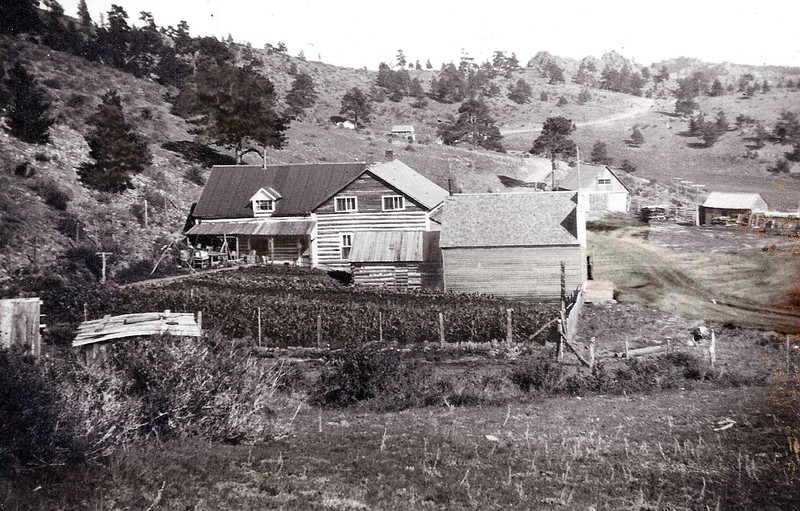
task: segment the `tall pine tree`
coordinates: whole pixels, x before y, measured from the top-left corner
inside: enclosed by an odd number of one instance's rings
[[[8,124],[11,135],[23,141],[30,143],[44,144],[49,141],[49,129],[54,121],[47,116],[51,104],[45,98],[44,92],[38,84],[34,77],[28,73],[19,61],[9,72],[9,77],[6,81],[10,102],[7,115]]]
[[[90,149],[90,155],[96,163],[83,163],[78,169],[78,174],[84,186],[107,192],[120,193],[132,187],[131,177],[140,172],[151,163],[151,154],[146,144],[125,119],[120,99],[116,91],[110,91],[104,95],[96,113],[90,118],[94,128],[87,139]]]

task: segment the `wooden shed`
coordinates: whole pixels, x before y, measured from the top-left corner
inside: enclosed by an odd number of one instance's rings
[[[411,288],[442,289],[442,262],[439,244],[440,233],[436,231],[368,231],[355,233],[350,258],[351,269],[354,282],[359,285],[376,286],[383,286],[391,288]]]
[[[711,192],[704,203],[698,207],[698,217],[700,225],[726,224],[731,223],[749,224],[751,215],[755,213],[768,211],[768,205],[758,193],[739,193]]]
[[[579,206],[579,195],[575,192],[542,192],[537,193],[497,194],[466,194],[450,196],[444,203],[441,242],[443,265],[444,287],[446,291],[486,293],[507,298],[541,301],[553,301],[561,298],[561,268],[563,263],[566,290],[573,290],[586,280],[586,248],[585,213]]]

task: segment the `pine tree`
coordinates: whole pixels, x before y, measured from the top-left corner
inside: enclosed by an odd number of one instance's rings
[[[575,142],[567,137],[576,130],[576,126],[571,120],[561,116],[547,118],[543,125],[543,128],[540,134],[534,141],[533,146],[529,152],[533,154],[537,154],[546,156],[552,159],[559,155],[564,156],[570,156],[575,154],[576,150],[576,146]]]
[[[313,79],[309,74],[300,72],[296,75],[291,87],[291,90],[287,93],[286,100],[287,105],[286,116],[293,119],[300,119],[306,109],[314,105],[317,99],[317,94]]]
[[[640,146],[644,143],[645,139],[638,126],[634,126],[631,135],[631,144],[636,147]]]
[[[432,63],[431,63],[430,59],[427,59],[425,68],[429,70],[432,69],[433,69]]]
[[[515,103],[522,104],[529,102],[533,92],[531,87],[526,80],[520,78],[509,90],[508,98],[515,102]]]
[[[609,165],[613,162],[613,158],[609,157],[607,148],[607,144],[598,140],[594,144],[591,152],[590,159],[591,162],[605,165]]]
[[[343,96],[341,105],[340,114],[345,116],[357,126],[363,125],[365,123],[369,122],[372,110],[371,104],[367,96],[357,87],[353,87]]]
[[[39,0],[6,0],[0,5],[2,13],[0,16],[0,34],[9,34],[14,35],[22,33],[33,32],[37,31],[41,26],[41,21],[38,10]]]
[[[87,142],[90,148],[90,155],[95,163],[84,163],[79,166],[78,173],[84,186],[107,192],[121,193],[132,187],[131,177],[140,172],[151,163],[152,157],[147,145],[126,121],[120,99],[116,91],[108,91],[102,98],[102,102],[97,111],[90,120],[94,128],[87,138]]]
[[[21,140],[29,143],[44,144],[49,141],[49,128],[55,121],[47,116],[51,105],[45,98],[44,92],[38,84],[34,77],[28,73],[19,61],[9,71],[9,78],[5,81],[10,97],[10,102],[7,114],[8,125],[11,135]]]
[[[709,94],[711,96],[720,96],[724,94],[724,88],[721,82],[717,77],[712,84]]]
[[[505,152],[501,142],[501,136],[498,128],[495,124],[495,120],[490,116],[488,107],[481,99],[468,99],[458,109],[459,115],[455,122],[443,124],[438,131],[445,144],[454,145],[460,142],[465,142],[480,147],[501,152]]]
[[[285,132],[288,127],[288,120],[277,113],[274,85],[266,78],[245,69],[228,66],[214,66],[196,72],[183,89],[176,105],[177,112],[197,125],[200,135],[221,145],[233,148],[236,160],[240,162],[243,156],[249,152],[258,152],[262,147],[282,148],[286,142]]]

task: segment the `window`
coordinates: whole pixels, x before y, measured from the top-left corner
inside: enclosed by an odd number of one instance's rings
[[[270,199],[266,199],[260,200],[254,200],[254,212],[273,212],[275,205],[275,201]]]
[[[601,185],[610,185],[611,183],[611,179],[609,178],[598,178],[598,184]]]
[[[340,242],[341,256],[342,259],[348,259],[352,248],[352,233],[342,233]]]
[[[357,211],[358,207],[357,202],[357,197],[353,196],[346,197],[335,197],[335,212],[346,212]]]
[[[390,196],[382,196],[383,209],[384,211],[405,210],[405,197],[398,195],[394,195]]]

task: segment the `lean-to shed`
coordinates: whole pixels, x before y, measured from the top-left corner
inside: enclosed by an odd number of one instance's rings
[[[440,233],[436,231],[418,231],[375,231],[359,232],[354,235],[353,246],[350,256],[350,260],[354,283],[359,285],[384,286],[391,288],[411,288],[442,289],[442,265],[439,244]]]

